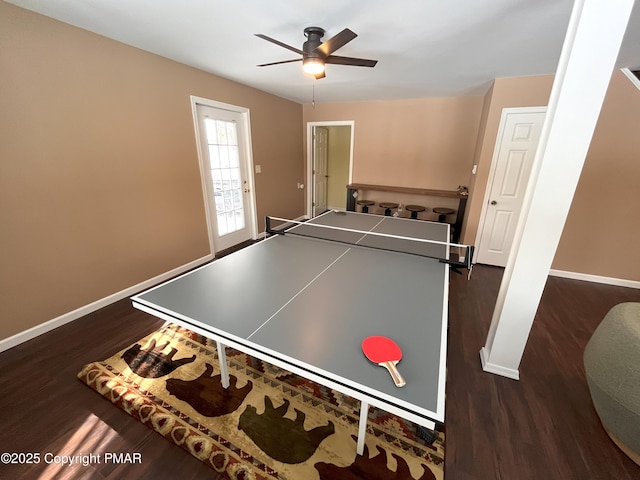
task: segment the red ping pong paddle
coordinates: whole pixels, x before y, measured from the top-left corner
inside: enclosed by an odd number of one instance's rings
[[[362,349],[364,354],[370,361],[386,368],[389,372],[396,386],[399,387],[405,386],[406,382],[395,366],[402,359],[402,351],[398,345],[390,338],[382,336],[371,336],[364,339],[362,343]]]

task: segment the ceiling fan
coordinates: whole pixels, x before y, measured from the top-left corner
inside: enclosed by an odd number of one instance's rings
[[[325,35],[325,30],[319,27],[308,27],[304,29],[304,34],[307,39],[303,45],[302,50],[283,43],[263,34],[254,34],[258,37],[297,53],[301,55],[301,58],[257,65],[260,67],[302,61],[304,71],[318,79],[325,77],[325,64],[335,64],[351,66],[375,67],[377,60],[372,60],[348,57],[333,55],[333,53],[358,36],[349,29],[345,29],[328,40],[322,43],[321,38]]]

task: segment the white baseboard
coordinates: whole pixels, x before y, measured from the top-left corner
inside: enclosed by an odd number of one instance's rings
[[[519,381],[519,371],[488,362],[489,352],[486,347],[482,347],[480,351],[480,357],[482,365],[483,370],[486,372],[495,374]]]
[[[638,289],[640,289],[640,281],[635,281],[602,276],[587,274],[551,269],[549,275],[563,278],[579,280],[592,282]]]
[[[208,255],[148,280],[74,310],[14,335],[5,339],[0,340],[0,353],[22,343],[48,332],[56,328],[125,298],[129,297],[137,293],[194,268],[213,260],[213,255]]]

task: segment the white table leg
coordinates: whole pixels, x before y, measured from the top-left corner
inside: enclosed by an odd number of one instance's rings
[[[362,401],[361,402],[360,414],[358,435],[357,442],[357,455],[363,455],[364,451],[366,431],[368,416],[369,403]]]
[[[225,348],[224,344],[218,341],[216,341],[217,346],[217,350],[221,375],[221,383],[224,389],[228,388],[230,384],[227,363]]]

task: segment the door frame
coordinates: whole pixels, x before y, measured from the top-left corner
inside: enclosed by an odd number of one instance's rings
[[[350,139],[349,172],[348,181],[349,185],[352,181],[354,142],[354,137],[355,121],[329,121],[307,122],[307,159],[306,163],[307,179],[306,207],[305,211],[308,218],[312,218],[313,212],[314,190],[314,182],[313,173],[314,169],[313,156],[313,127],[320,127],[343,126],[349,126],[351,130]],[[346,184],[345,186],[345,198],[347,194]]]
[[[248,201],[246,206],[250,220],[248,226],[251,239],[257,239],[258,226],[255,193],[255,187],[250,124],[250,112],[248,108],[224,103],[201,97],[191,95],[190,98],[199,165],[200,174],[208,236],[211,254],[215,256],[216,252],[214,242],[213,227],[216,223],[214,217],[216,211],[212,212],[209,206],[205,171],[208,157],[202,150],[202,138],[198,121],[197,104],[218,109],[232,111],[241,116],[243,134],[240,140],[246,144],[245,166],[247,174],[247,182],[249,190]]]
[[[506,127],[506,121],[509,114],[518,113],[547,113],[547,106],[539,106],[537,107],[508,107],[502,109],[500,120],[495,142],[493,154],[482,203],[482,207],[478,223],[474,245],[479,246],[483,232],[487,215],[489,203],[494,182],[495,170],[497,169],[498,159],[502,142],[502,138]],[[473,263],[477,262],[479,252],[477,247],[474,253]]]

